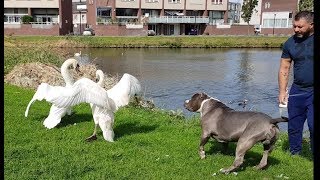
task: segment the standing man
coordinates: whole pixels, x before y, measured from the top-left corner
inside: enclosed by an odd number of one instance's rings
[[[301,11],[295,15],[293,26],[295,34],[286,41],[283,47],[278,75],[279,93],[278,99],[280,104],[285,104],[288,102],[288,130],[290,153],[293,155],[301,153],[302,146],[303,128],[305,120],[307,119],[308,126],[310,133],[311,150],[314,154],[313,145],[313,136],[314,130],[313,126],[314,118],[313,110],[314,98],[313,92],[314,86],[313,74],[314,50],[314,16],[313,12],[305,11]],[[294,79],[288,96],[286,90],[288,83],[291,63],[293,66]]]

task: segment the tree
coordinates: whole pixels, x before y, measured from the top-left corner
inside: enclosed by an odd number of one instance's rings
[[[248,26],[251,19],[253,12],[254,8],[257,6],[258,2],[258,0],[244,0],[243,3],[242,8],[241,12],[242,10],[241,19],[242,17],[244,21],[247,22]],[[248,27],[248,35],[249,33],[249,26]]]
[[[26,24],[28,24],[33,21],[33,17],[28,15],[24,15],[21,19],[22,22]]]
[[[313,0],[300,0],[298,6],[298,11],[303,11],[305,10],[312,11],[313,13],[314,9],[314,4]]]

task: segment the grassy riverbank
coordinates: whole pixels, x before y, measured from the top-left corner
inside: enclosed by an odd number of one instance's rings
[[[43,101],[34,103],[30,109],[28,118],[24,117],[25,108],[34,94],[32,90],[4,84],[4,157],[5,179],[275,179],[279,178],[300,179],[313,179],[313,163],[311,159],[308,142],[304,141],[302,156],[291,157],[287,151],[288,147],[287,134],[282,134],[269,158],[269,166],[266,170],[260,171],[255,170],[253,166],[258,164],[262,155],[262,144],[257,144],[247,153],[243,167],[235,174],[224,175],[219,173],[219,169],[231,165],[234,159],[235,144],[230,144],[229,152],[221,152],[222,146],[215,141],[210,141],[206,146],[207,158],[201,161],[197,152],[200,134],[199,118],[185,119],[178,119],[167,112],[150,110],[132,106],[122,108],[116,113],[114,130],[116,135],[115,143],[109,143],[103,140],[101,132],[98,133],[98,140],[92,143],[87,143],[83,140],[92,133],[94,127],[90,107],[86,104],[79,105],[74,108],[75,114],[63,118],[61,123],[58,127],[48,131],[42,124],[50,109],[50,105]],[[224,41],[218,36],[216,40],[206,37],[189,37],[185,38],[167,37],[145,37],[141,38],[131,37],[122,38],[106,37],[35,37],[5,37],[4,66],[5,74],[11,71],[14,66],[21,63],[34,62],[50,63],[59,66],[68,55],[61,47],[113,47],[110,45],[117,45],[137,47],[141,44],[168,44],[159,47],[172,47],[169,42],[190,42],[203,45],[199,42],[214,42],[220,45],[238,41],[242,43],[249,42],[244,36],[243,39],[235,38]],[[262,41],[259,36],[259,43],[272,42],[279,46],[285,40],[281,41],[277,38],[272,38]]]
[[[313,166],[308,149],[309,144],[305,141],[302,156],[290,156],[287,150],[288,146],[287,135],[282,134],[269,158],[269,166],[266,170],[256,171],[253,166],[259,163],[263,151],[262,144],[255,145],[247,154],[242,168],[235,174],[224,175],[219,173],[219,169],[231,165],[234,159],[235,144],[231,143],[228,152],[222,152],[222,146],[215,141],[211,141],[204,147],[208,157],[201,161],[197,152],[200,135],[199,119],[195,118],[186,120],[173,117],[162,111],[153,111],[131,106],[121,109],[116,113],[114,130],[116,135],[114,143],[109,143],[103,140],[101,131],[98,131],[98,140],[89,144],[83,140],[93,132],[94,127],[90,107],[86,104],[75,106],[73,115],[64,117],[61,124],[56,128],[48,130],[42,125],[44,119],[48,114],[50,105],[44,101],[34,103],[30,109],[28,119],[23,116],[27,104],[33,95],[34,91],[5,84],[4,89],[4,157],[5,179],[279,179],[313,179]]]
[[[5,54],[4,71],[6,75],[15,65],[21,63],[36,62],[51,63],[59,67],[65,58],[73,56],[64,50],[64,48],[113,48],[194,48],[192,47],[202,48],[277,48],[281,47],[288,37],[237,36],[183,36],[179,37],[169,36],[141,37],[96,37],[74,36],[5,36],[4,41],[4,56]]]
[[[75,47],[79,48],[90,47],[101,48],[105,47],[114,48],[151,48],[149,47],[174,48],[199,47],[204,48],[217,48],[221,47],[238,48],[274,48],[281,47],[288,37],[275,37],[253,36],[165,36],[143,37],[96,37],[74,36],[5,36],[5,46],[10,47],[10,46],[21,47],[33,47],[37,46],[52,47]]]

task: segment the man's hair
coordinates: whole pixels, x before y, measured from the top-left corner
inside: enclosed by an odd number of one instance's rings
[[[310,11],[302,11],[298,12],[295,16],[295,19],[293,20],[297,21],[301,19],[301,18],[305,19],[308,23],[313,23],[314,21],[314,13]]]

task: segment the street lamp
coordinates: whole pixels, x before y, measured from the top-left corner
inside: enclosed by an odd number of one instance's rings
[[[82,11],[87,12],[87,8],[86,4],[79,4],[77,5],[77,9],[80,15],[80,25],[79,29],[80,27],[79,32],[81,36],[81,32],[82,26],[81,28],[82,24],[81,22],[82,16]],[[82,3],[82,1],[80,0],[80,3]]]
[[[194,10],[195,14],[195,29],[194,27],[196,34],[197,36],[198,34],[198,28],[196,20],[198,12],[197,10]]]
[[[273,34],[274,36],[275,23],[276,12],[275,14],[274,12],[274,16],[273,27]]]

